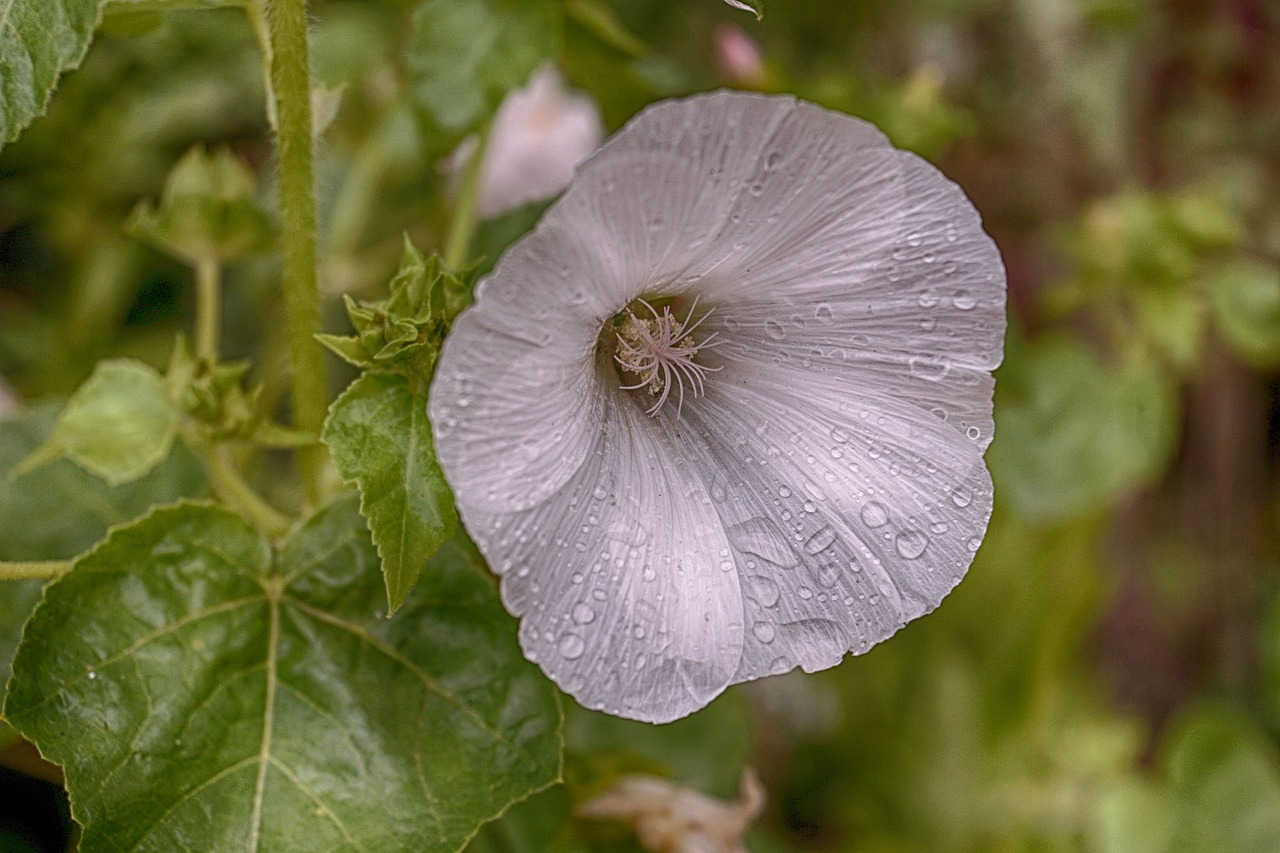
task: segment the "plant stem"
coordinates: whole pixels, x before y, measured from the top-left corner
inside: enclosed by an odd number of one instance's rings
[[[469,261],[470,244],[477,224],[476,210],[490,131],[486,128],[479,136],[475,149],[463,173],[458,196],[445,245],[444,264],[450,270],[458,270]]]
[[[217,364],[221,326],[220,266],[215,258],[201,258],[196,265],[196,277],[197,299],[195,339],[195,355],[211,365]]]
[[[267,7],[272,56],[272,78],[278,123],[278,148],[283,254],[282,284],[288,324],[294,425],[301,429],[318,435],[327,413],[328,387],[323,351],[313,336],[320,331],[319,300],[316,269],[316,219],[313,164],[313,140],[305,0],[272,0]],[[316,444],[298,450],[298,464],[306,503],[313,507],[322,501],[322,477],[326,458],[324,445]]]
[[[65,561],[36,561],[16,562],[0,561],[0,581],[8,581],[38,579],[54,579],[72,567],[73,561]]]
[[[291,521],[265,501],[242,477],[231,460],[227,445],[210,448],[206,455],[207,466],[215,494],[225,503],[238,511],[260,529],[272,537],[279,537],[289,530]]]

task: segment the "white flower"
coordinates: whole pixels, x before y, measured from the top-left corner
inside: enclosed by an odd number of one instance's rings
[[[554,66],[545,66],[534,75],[527,86],[508,95],[494,118],[482,173],[477,212],[481,218],[491,218],[525,204],[546,200],[561,192],[571,181],[575,167],[599,147],[604,133],[599,108],[589,96],[569,93]]]
[[[497,573],[527,656],[584,705],[639,720],[669,721],[701,708],[730,684],[792,669],[820,670],[865,650],[936,606],[964,574],[986,528],[993,495],[982,455],[992,437],[991,371],[1001,360],[1005,295],[1003,264],[963,192],[922,159],[893,148],[872,125],[785,97],[722,92],[659,104],[644,111],[582,166],[569,190],[478,287],[476,304],[459,317],[440,360],[429,403],[440,461],[455,490],[462,519]]]

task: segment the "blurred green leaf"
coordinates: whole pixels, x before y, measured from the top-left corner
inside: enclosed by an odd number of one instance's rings
[[[408,596],[428,560],[457,526],[453,497],[435,457],[431,429],[427,416],[425,395],[414,392],[405,376],[370,372],[355,380],[332,406],[321,436],[332,452],[334,463],[345,480],[357,482],[361,496],[360,511],[367,521],[381,561],[391,613],[397,610]]]
[[[1000,440],[992,444],[990,461],[997,484],[1023,517],[1050,520],[1096,511],[1125,491],[1145,483],[1160,471],[1171,452],[1175,430],[1176,396],[1169,380],[1152,363],[1141,361],[1105,368],[1084,345],[1067,338],[1031,345],[1010,363],[997,390],[996,427]]]
[[[1100,853],[1169,853],[1174,819],[1172,796],[1160,788],[1136,779],[1126,779],[1103,790],[1099,799],[1096,838]]]
[[[1238,713],[1222,709],[1209,709],[1192,714],[1169,738],[1168,767],[1176,800],[1174,806],[1177,831],[1170,852],[1184,853],[1272,853],[1280,849],[1280,768],[1275,745]]]
[[[149,472],[169,454],[178,427],[178,413],[168,396],[165,380],[150,366],[132,360],[118,359],[100,362],[94,372],[70,398],[47,441],[18,464],[13,473],[22,475],[64,456],[115,486],[134,481]]]
[[[482,827],[467,849],[468,853],[573,853],[584,848],[574,844],[568,836],[567,827],[570,817],[570,804],[567,792],[563,785],[556,785],[512,806],[505,814]]]
[[[447,148],[484,123],[495,112],[507,92],[525,84],[537,68],[555,57],[559,35],[556,5],[542,0],[422,0],[414,11],[406,56],[412,100],[444,137],[439,141]]]
[[[0,560],[33,561],[68,559],[83,553],[106,534],[108,527],[130,521],[145,513],[152,505],[169,503],[184,497],[197,498],[205,496],[207,488],[202,465],[184,443],[176,442],[168,458],[145,476],[132,482],[114,487],[67,460],[58,460],[22,476],[12,472],[18,462],[43,443],[56,421],[57,405],[41,405],[0,424]]]
[[[559,710],[552,687],[519,654],[513,625],[485,580],[456,549],[432,562],[429,592],[407,601],[401,620],[382,619],[376,556],[351,496],[322,511],[289,536],[274,555],[268,542],[239,517],[217,507],[188,504],[159,510],[112,535],[49,587],[16,658],[4,711],[11,723],[65,769],[74,817],[84,827],[81,850],[302,850],[455,851],[490,817],[559,777]]]
[[[1209,280],[1214,317],[1221,334],[1237,353],[1247,361],[1262,365],[1280,364],[1280,268],[1249,260],[1235,260],[1219,268]]]
[[[61,73],[77,66],[83,57],[99,20],[104,0],[7,0],[0,8],[0,145],[12,141],[34,118],[42,113]]]
[[[168,175],[157,207],[145,201],[136,207],[127,224],[130,233],[179,259],[194,265],[202,261],[227,262],[269,246],[274,232],[271,217],[255,198],[256,178],[228,149],[220,148],[209,154],[201,145],[189,150]]]

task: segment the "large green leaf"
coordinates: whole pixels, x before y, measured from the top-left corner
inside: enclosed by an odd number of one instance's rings
[[[0,145],[13,140],[34,118],[42,113],[61,73],[78,65],[83,57],[99,19],[103,0],[0,0]]]
[[[458,524],[452,495],[436,459],[424,396],[414,392],[405,376],[370,372],[355,380],[332,407],[323,432],[323,441],[330,447],[335,464],[345,479],[357,481],[361,495],[361,512],[365,517],[381,559],[390,608],[393,612],[404,602],[427,562]]]
[[[1010,362],[996,405],[996,432],[999,438],[991,447],[990,460],[997,487],[1025,518],[1058,519],[1096,510],[1125,491],[1145,483],[1159,472],[1171,452],[1175,428],[1175,394],[1169,381],[1154,364],[1136,363],[1106,368],[1082,344],[1066,339],[1035,344]]]
[[[74,815],[84,828],[81,850],[93,851],[452,851],[461,848],[482,822],[559,777],[559,709],[552,687],[519,655],[512,622],[462,549],[445,549],[428,568],[431,579],[394,620],[384,619],[376,556],[351,495],[328,507],[293,533],[274,554],[268,542],[236,515],[217,507],[189,504],[158,510],[132,526],[120,528],[47,590],[19,649],[4,711],[13,724],[65,770]]]
[[[407,57],[413,102],[444,136],[446,142],[455,140],[476,128],[494,112],[508,91],[525,84],[535,70],[554,56],[558,37],[555,5],[541,0],[423,0],[414,12]]]

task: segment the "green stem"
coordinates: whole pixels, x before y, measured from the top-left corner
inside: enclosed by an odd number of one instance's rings
[[[210,449],[206,455],[207,466],[214,492],[222,501],[239,512],[261,530],[273,537],[281,536],[291,527],[291,520],[269,504],[243,479],[230,458],[228,448],[224,445]]]
[[[328,385],[323,350],[313,337],[320,331],[319,301],[316,265],[316,221],[313,162],[313,142],[305,0],[272,0],[267,8],[272,56],[272,76],[278,122],[278,150],[283,252],[282,284],[288,324],[294,425],[318,436],[325,419],[328,401]],[[298,461],[305,501],[313,507],[323,500],[322,485],[326,457],[323,445],[317,444],[298,450]]]
[[[468,261],[471,241],[477,225],[476,210],[490,131],[486,128],[479,136],[475,149],[463,173],[458,196],[445,245],[444,264],[449,270],[460,270]]]
[[[273,129],[277,127],[277,122],[274,86],[272,80],[272,47],[265,7],[265,0],[246,0],[244,8],[259,44],[263,79],[266,98],[266,110],[269,123]]]
[[[221,328],[220,279],[220,269],[218,261],[212,258],[201,258],[196,265],[196,280],[197,298],[195,344],[196,356],[212,366],[218,362],[219,341]]]
[[[16,562],[0,561],[0,581],[6,581],[56,578],[72,567],[73,561],[38,561]]]

